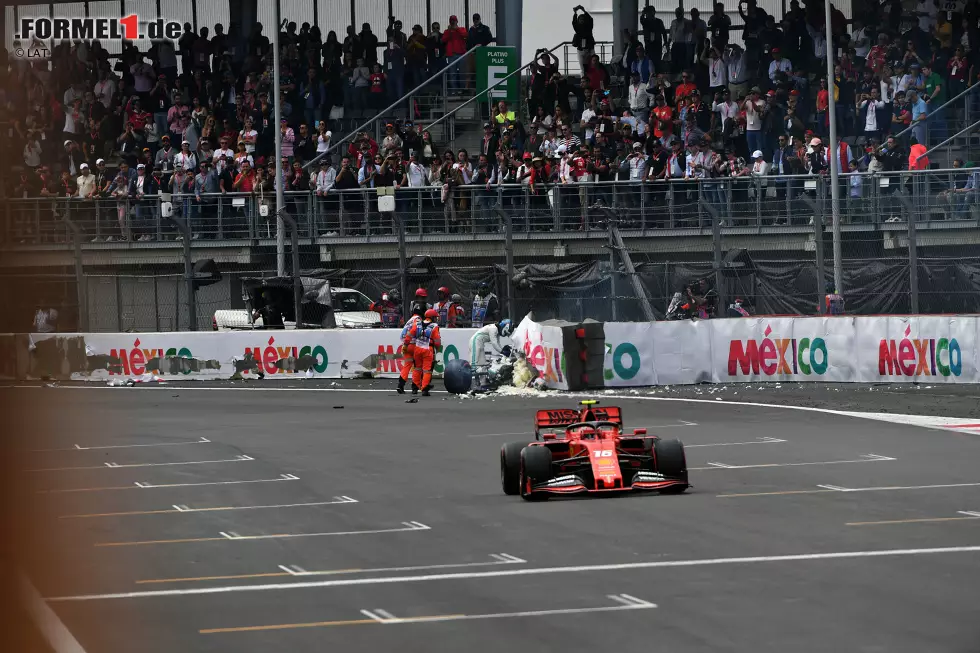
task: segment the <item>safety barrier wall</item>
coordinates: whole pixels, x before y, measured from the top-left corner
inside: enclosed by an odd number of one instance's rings
[[[609,387],[772,381],[816,382],[868,382],[980,383],[980,319],[976,316],[888,316],[858,317],[749,318],[643,323],[604,323],[605,345],[604,385]],[[531,357],[553,387],[567,388],[559,374],[554,373],[553,361],[562,359],[560,329],[525,319],[515,331],[514,339]]]
[[[697,321],[604,324],[606,357],[603,382],[608,387],[774,381],[980,383],[980,316],[915,316],[746,318]],[[207,333],[27,334],[0,336],[0,377],[23,379],[48,377],[93,380],[131,377],[153,372],[167,379],[227,379],[237,372],[248,377],[260,369],[268,379],[356,377],[367,373],[392,379],[399,372],[398,329],[260,331]],[[551,388],[567,389],[561,328],[524,319],[513,334],[513,344],[523,350]],[[437,355],[434,371],[438,377],[449,360],[470,357],[469,344],[474,329],[447,329],[443,331],[444,350]]]
[[[247,378],[264,374],[266,379],[315,378],[352,378],[370,374],[394,379],[400,371],[400,329],[334,329],[330,330],[264,330],[196,333],[192,332],[145,333],[29,334],[0,336],[0,376],[5,378],[34,379],[45,377],[60,379],[105,381],[154,374],[167,379],[227,379],[238,373]],[[443,350],[436,355],[434,373],[441,376],[445,364],[455,358],[469,358],[469,341],[476,329],[446,329],[442,331]]]

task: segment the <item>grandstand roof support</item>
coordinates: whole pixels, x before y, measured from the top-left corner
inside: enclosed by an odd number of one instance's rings
[[[523,0],[496,0],[496,45],[516,47],[516,61],[523,61],[522,52],[523,17]]]
[[[280,0],[274,0],[275,8],[274,12],[275,24],[272,28],[271,41],[273,52],[273,84],[275,91],[274,111],[275,121],[275,163],[276,177],[275,181],[277,225],[277,240],[276,244],[277,262],[277,275],[281,277],[286,276],[285,265],[285,227],[282,214],[285,208],[283,185],[282,152],[281,108],[280,75],[280,53],[279,36],[281,19],[280,14]]]
[[[622,34],[624,29],[629,29],[634,36],[638,32],[639,4],[638,0],[612,0],[614,54],[619,54],[619,46],[623,43]]]

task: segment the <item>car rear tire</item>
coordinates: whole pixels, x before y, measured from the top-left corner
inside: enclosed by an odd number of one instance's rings
[[[547,492],[532,493],[527,491],[528,483],[547,481],[552,477],[552,454],[550,448],[543,446],[528,446],[521,451],[520,482],[520,492],[523,499],[530,501],[545,500],[549,497]]]
[[[501,449],[500,455],[501,481],[503,492],[508,495],[516,495],[520,493],[521,487],[521,454],[526,445],[524,442],[514,442],[504,444]]]
[[[653,448],[658,472],[668,479],[683,481],[683,485],[674,486],[661,491],[665,493],[682,493],[688,488],[688,472],[683,444],[678,440],[674,439],[670,440],[656,439],[653,444]]]

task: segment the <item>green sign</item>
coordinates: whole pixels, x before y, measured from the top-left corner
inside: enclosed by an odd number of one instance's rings
[[[519,99],[518,85],[519,75],[515,75],[488,91],[490,87],[518,69],[520,65],[517,59],[516,47],[505,47],[487,46],[479,48],[476,52],[477,91],[481,99],[486,101],[488,95],[491,102],[505,101],[509,104],[516,104]]]

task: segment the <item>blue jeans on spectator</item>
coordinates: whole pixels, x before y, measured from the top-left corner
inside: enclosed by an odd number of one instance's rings
[[[450,93],[457,93],[461,91],[463,84],[461,55],[455,55],[447,57],[447,64],[452,66],[447,72],[447,88]]]
[[[755,150],[764,150],[764,132],[761,130],[746,130],[746,134],[747,144],[750,156]]]
[[[153,115],[154,122],[158,135],[161,136],[168,133],[167,112],[155,112]]]

